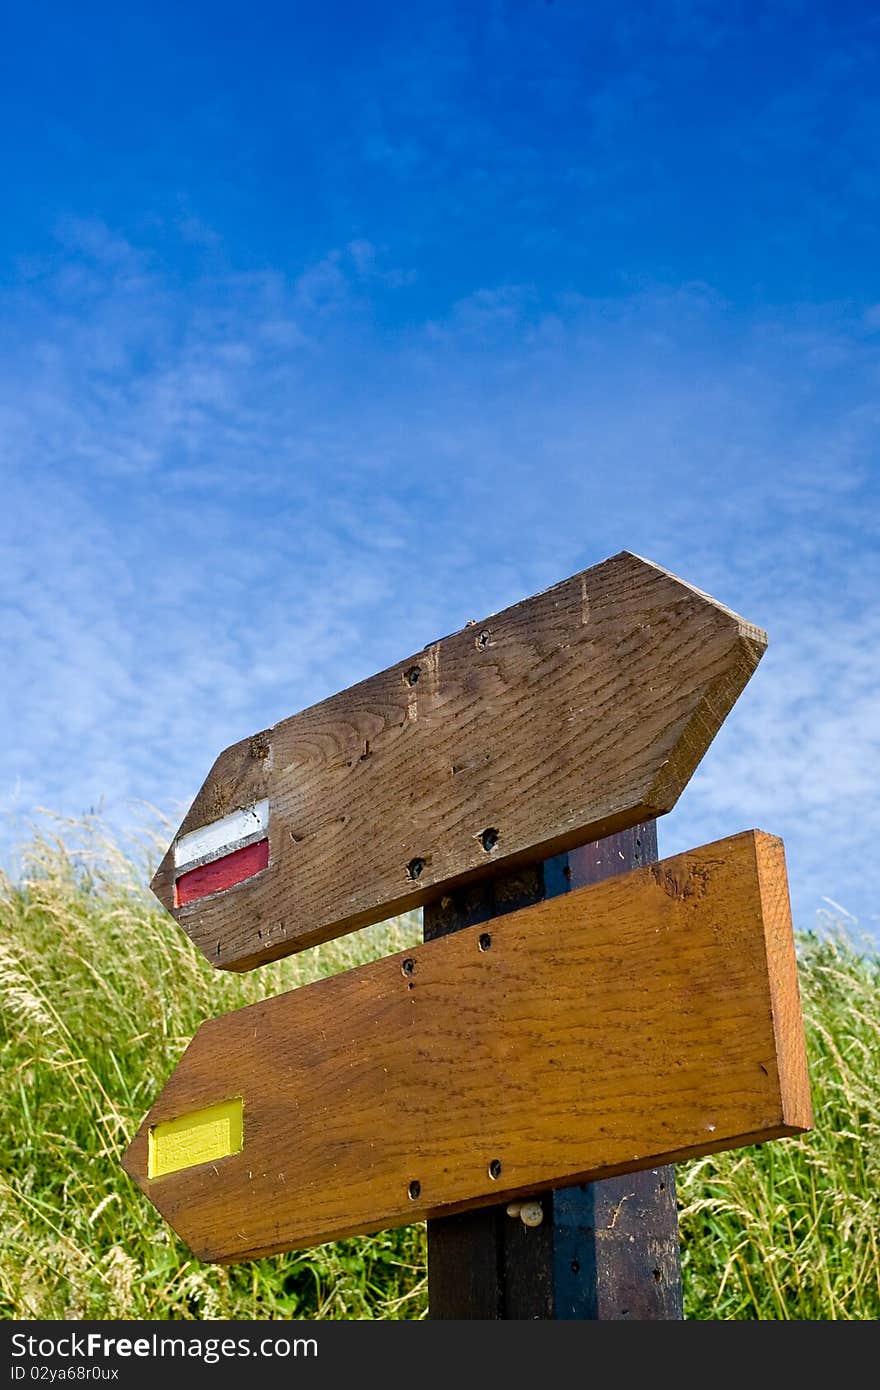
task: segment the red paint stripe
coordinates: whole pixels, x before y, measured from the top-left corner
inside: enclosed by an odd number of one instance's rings
[[[264,839],[182,874],[175,884],[176,906],[182,906],[212,893],[227,889],[248,879],[267,867],[269,860],[269,839]]]

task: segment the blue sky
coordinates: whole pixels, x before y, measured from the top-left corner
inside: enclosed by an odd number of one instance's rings
[[[659,836],[665,853],[756,825],[785,837],[798,925],[835,902],[875,933],[880,925],[877,840],[880,432],[880,96],[880,14],[869,5],[468,3],[357,6],[36,4],[11,16],[0,62],[0,138],[6,196],[0,228],[0,446],[3,470],[0,811],[8,856],[41,806],[71,816],[102,803],[113,826],[131,825],[145,800],[176,818],[222,747],[416,650],[425,643],[627,547],[666,566],[770,630],[771,650]]]

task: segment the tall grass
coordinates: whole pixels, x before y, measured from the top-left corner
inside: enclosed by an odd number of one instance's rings
[[[412,1228],[323,1247],[312,1255],[275,1257],[229,1268],[199,1265],[120,1169],[119,1156],[202,1020],[405,946],[418,937],[416,917],[400,920],[242,976],[213,970],[142,887],[143,874],[96,830],[68,826],[60,837],[34,840],[19,884],[2,883],[0,910],[0,1315],[29,1318],[125,1318],[414,1317],[424,1310],[423,1232]]]
[[[841,935],[799,937],[801,995],[806,1022],[815,1129],[806,1135],[700,1159],[679,1170],[685,1302],[687,1316],[729,1319],[844,1319],[880,1317],[880,961],[874,951],[862,954]]]
[[[94,829],[68,827],[32,842],[19,880],[0,884],[0,1311],[5,1318],[415,1318],[425,1313],[424,1230],[417,1226],[227,1268],[199,1265],[121,1171],[118,1157],[202,1020],[411,943],[419,937],[414,915],[242,976],[213,971],[143,888],[143,873]],[[880,973],[876,957],[861,955],[840,938],[802,941],[802,987],[808,1030],[817,1130],[811,1135],[699,1161],[679,1170],[686,1311],[695,1318],[867,1318],[880,1316],[880,1263],[876,1235],[880,1219]]]

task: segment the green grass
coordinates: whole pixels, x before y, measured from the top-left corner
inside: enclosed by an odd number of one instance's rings
[[[880,1315],[880,963],[875,952],[861,955],[842,934],[825,937],[803,936],[798,939],[802,1003],[805,1017],[815,1127],[809,1134],[697,1160],[678,1170],[686,1315],[720,1319],[877,1319]]]
[[[418,940],[416,917],[399,920],[240,977],[212,970],[143,889],[143,874],[93,827],[63,827],[61,836],[34,840],[19,883],[3,882],[0,898],[0,1314],[6,1318],[419,1318],[426,1309],[423,1228],[412,1227],[228,1268],[199,1265],[121,1171],[118,1157],[202,1020]],[[686,1313],[691,1318],[875,1318],[880,1316],[880,1021],[880,970],[876,956],[861,955],[841,938],[801,940],[802,980],[817,1127],[812,1135],[698,1161],[679,1169]]]

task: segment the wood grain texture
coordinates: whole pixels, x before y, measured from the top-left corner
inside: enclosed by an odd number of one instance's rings
[[[759,832],[749,832],[558,897],[230,1014],[203,1024],[123,1158],[125,1167],[200,1259],[227,1261],[296,1248],[530,1193],[802,1131],[811,1124],[791,930],[778,841]],[[148,1179],[149,1127],[240,1095],[245,1105],[243,1150],[213,1163]]]
[[[269,865],[261,874],[225,891],[175,908],[173,845],[153,878],[153,891],[212,962],[221,968],[246,969],[433,900],[449,888],[563,852],[670,810],[765,650],[766,635],[735,614],[648,561],[624,552],[522,603],[463,629],[360,684],[231,747],[219,757],[179,830],[180,837],[267,798],[271,805]]]

